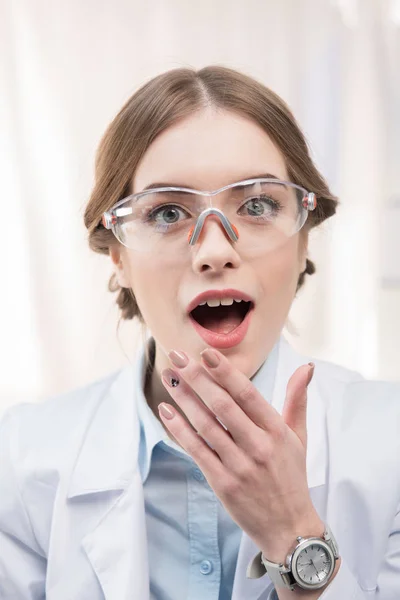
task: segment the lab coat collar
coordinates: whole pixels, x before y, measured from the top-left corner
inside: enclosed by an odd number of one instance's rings
[[[142,389],[143,373],[144,347],[133,368],[130,366],[123,369],[116,375],[101,401],[90,424],[74,470],[69,489],[68,498],[81,495],[113,490],[124,490],[131,480],[138,464],[138,452],[140,428],[135,399],[138,390]],[[307,421],[309,434],[307,458],[307,471],[309,488],[324,483],[326,456],[324,449],[325,432],[323,420],[325,412],[325,407],[318,388],[317,372],[308,389]],[[287,383],[290,377],[298,367],[308,362],[309,358],[300,355],[292,348],[282,335],[278,344],[277,365],[272,402],[275,409],[282,415]],[[266,362],[252,379],[254,385],[262,394],[266,371]]]
[[[132,479],[133,474],[138,467],[138,458],[140,435],[140,424],[137,408],[139,394],[143,395],[145,368],[145,358],[144,345],[142,345],[133,367],[129,366],[110,377],[111,382],[106,388],[90,423],[72,475],[67,498],[106,491],[125,489]],[[280,380],[290,368],[285,368],[283,363],[289,360],[295,364],[296,354],[282,336],[273,349],[274,359],[277,363],[272,403],[278,411],[283,404],[281,396],[281,387]],[[253,384],[262,394],[270,375],[271,361],[266,361],[252,379]],[[98,389],[99,383],[92,388],[95,394]],[[151,338],[148,343],[153,343]],[[159,432],[153,432],[156,436]]]

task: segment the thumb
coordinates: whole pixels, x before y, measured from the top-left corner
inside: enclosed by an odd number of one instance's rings
[[[285,423],[297,434],[303,445],[306,449],[307,443],[307,388],[312,379],[314,372],[314,362],[307,365],[303,365],[296,370],[289,380],[287,387],[286,396],[282,416]]]

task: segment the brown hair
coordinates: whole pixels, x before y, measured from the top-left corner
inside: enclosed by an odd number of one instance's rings
[[[101,140],[96,154],[94,187],[84,213],[84,221],[87,229],[90,248],[96,252],[108,254],[110,247],[117,242],[113,233],[102,226],[101,216],[118,201],[131,193],[131,183],[136,167],[151,143],[159,134],[180,120],[207,106],[212,106],[236,112],[256,122],[275,143],[284,156],[290,181],[314,192],[318,199],[317,209],[309,213],[306,225],[308,230],[318,225],[336,212],[337,198],[332,195],[326,182],[313,163],[304,136],[290,110],[281,98],[271,90],[252,78],[234,70],[219,66],[211,66],[198,70],[183,68],[173,69],[150,80],[131,96],[108,127]],[[137,317],[143,325],[143,319],[131,288],[120,288],[114,272],[107,288],[112,292],[116,292],[122,320]],[[312,275],[315,271],[314,263],[308,259],[306,269],[299,277],[297,290],[303,285],[306,274]]]

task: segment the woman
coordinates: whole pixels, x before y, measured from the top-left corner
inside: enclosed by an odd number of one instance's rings
[[[115,270],[110,285],[124,319],[138,318],[150,333],[134,365],[91,385],[40,404],[17,406],[4,415],[1,434],[0,509],[0,597],[8,599],[100,600],[149,599],[281,600],[301,598],[331,600],[398,599],[400,595],[400,559],[399,388],[394,384],[366,382],[358,373],[298,355],[281,335],[294,296],[315,267],[307,257],[308,231],[335,213],[336,200],[312,162],[303,136],[287,106],[274,93],[249,77],[218,66],[200,70],[176,69],[154,78],[131,97],[107,129],[97,153],[95,186],[84,215],[92,250],[110,255]]]

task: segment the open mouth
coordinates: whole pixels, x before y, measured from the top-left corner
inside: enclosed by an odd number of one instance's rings
[[[215,333],[226,334],[230,333],[240,325],[244,320],[249,311],[253,306],[252,302],[232,300],[232,304],[226,305],[210,306],[206,303],[198,306],[190,313],[191,317],[200,325],[204,328]]]

